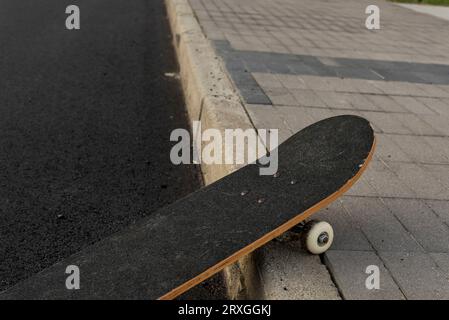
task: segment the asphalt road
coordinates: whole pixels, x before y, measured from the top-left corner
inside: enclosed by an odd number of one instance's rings
[[[0,291],[95,242],[121,229],[155,210],[195,190],[200,184],[195,168],[186,166],[177,167],[170,163],[169,154],[172,143],[168,140],[172,129],[188,127],[179,81],[164,74],[178,71],[163,1],[147,0],[75,0],[81,11],[81,30],[70,30],[65,29],[66,5],[73,4],[54,0],[27,1],[3,0],[0,5]]]

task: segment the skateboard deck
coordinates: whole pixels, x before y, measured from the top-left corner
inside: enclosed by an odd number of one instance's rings
[[[97,243],[30,278],[1,294],[0,299],[113,299],[117,298],[136,299],[170,299],[174,298],[301,222],[339,197],[353,185],[365,169],[373,154],[375,139],[370,123],[362,118],[354,116],[338,116],[318,122],[298,132],[278,147],[279,170],[276,175],[260,176],[258,165],[254,164],[246,166],[216,182],[199,190],[176,202],[159,210],[127,229]],[[68,290],[64,284],[68,276],[65,272],[67,265],[77,265],[80,271],[80,290]]]

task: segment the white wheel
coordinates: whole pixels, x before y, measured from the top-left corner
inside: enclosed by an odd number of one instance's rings
[[[320,221],[312,220],[306,224],[305,228],[305,232],[303,240],[305,248],[311,253],[316,255],[321,254],[325,252],[329,249],[333,242],[334,234],[332,226],[328,223],[324,221]]]

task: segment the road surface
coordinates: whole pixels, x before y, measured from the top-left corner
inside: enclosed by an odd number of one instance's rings
[[[65,26],[67,3],[58,0],[28,1],[5,0],[1,2],[0,15],[0,259],[0,291],[5,289],[89,245],[129,225],[140,218],[196,189],[200,185],[196,168],[186,166],[178,167],[171,164],[169,154],[172,144],[168,139],[173,128],[188,128],[180,86],[177,80],[165,74],[178,71],[163,1],[81,0],[76,2],[81,12],[81,30],[67,30]]]

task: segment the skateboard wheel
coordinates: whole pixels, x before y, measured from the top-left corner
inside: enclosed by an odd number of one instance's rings
[[[303,237],[303,246],[311,253],[316,255],[321,254],[325,252],[329,249],[332,244],[334,236],[333,228],[328,222],[322,221],[312,220],[306,224]]]

